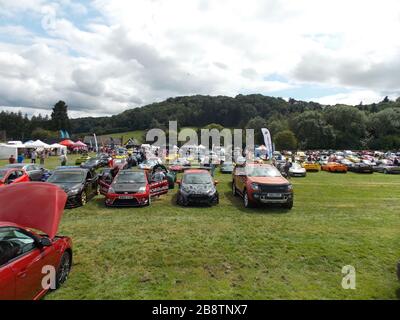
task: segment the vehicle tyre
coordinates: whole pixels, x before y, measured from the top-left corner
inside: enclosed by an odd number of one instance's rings
[[[148,200],[146,206],[150,206],[151,204],[151,197],[149,194]]]
[[[388,170],[386,169],[384,169],[383,173],[386,174],[388,174]]]
[[[235,184],[236,183],[232,182],[232,193],[235,198],[237,195],[238,195]]]
[[[244,207],[247,208],[252,208],[253,206],[248,196],[248,194],[246,190],[244,190],[243,199]]]
[[[82,192],[80,198],[81,206],[82,206],[86,205],[87,201],[87,195],[85,190],[83,191]]]
[[[293,203],[294,205],[293,199],[287,202],[287,203],[282,206],[285,208],[291,210],[293,207]]]
[[[71,254],[68,252],[64,252],[61,258],[59,267],[58,268],[56,275],[56,289],[58,289],[68,278],[69,273],[71,269],[71,265],[72,259]]]

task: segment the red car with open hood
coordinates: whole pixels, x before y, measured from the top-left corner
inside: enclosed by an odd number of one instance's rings
[[[24,169],[20,168],[0,168],[0,187],[11,184],[19,183],[20,182],[26,182],[30,181],[30,177],[29,176]]]
[[[46,183],[30,182],[6,186],[0,189],[0,300],[34,300],[42,298],[48,290],[57,288],[67,279],[72,263],[72,243],[70,238],[56,235],[66,202],[67,196],[59,187]]]

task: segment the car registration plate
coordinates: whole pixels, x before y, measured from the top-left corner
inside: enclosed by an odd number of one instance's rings
[[[133,196],[119,196],[119,199],[124,200],[130,200],[134,198]]]
[[[282,194],[280,193],[268,193],[267,196],[269,198],[281,198],[282,196]]]

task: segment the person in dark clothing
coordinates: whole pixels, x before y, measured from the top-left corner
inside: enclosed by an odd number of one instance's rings
[[[392,163],[396,166],[400,165],[399,164],[399,161],[397,157],[393,160],[395,161]]]
[[[290,161],[286,161],[284,168],[284,170],[286,177],[290,177],[289,174],[289,170],[292,166],[292,163]]]
[[[9,159],[8,159],[10,164],[14,164],[16,159],[15,159],[14,155],[11,155]]]

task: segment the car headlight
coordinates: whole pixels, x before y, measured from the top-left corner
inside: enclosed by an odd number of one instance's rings
[[[108,190],[108,193],[112,194],[116,192],[115,191],[111,186]]]
[[[293,192],[293,187],[291,184],[287,186],[287,191],[291,192],[292,190]]]
[[[69,190],[67,194],[70,195],[77,195],[80,191],[80,189],[78,188],[73,189]]]
[[[138,191],[138,193],[145,193],[146,191],[146,187],[144,186],[142,187],[140,187]]]
[[[252,183],[251,186],[252,189],[256,191],[260,190],[259,189],[259,185],[255,183]]]

